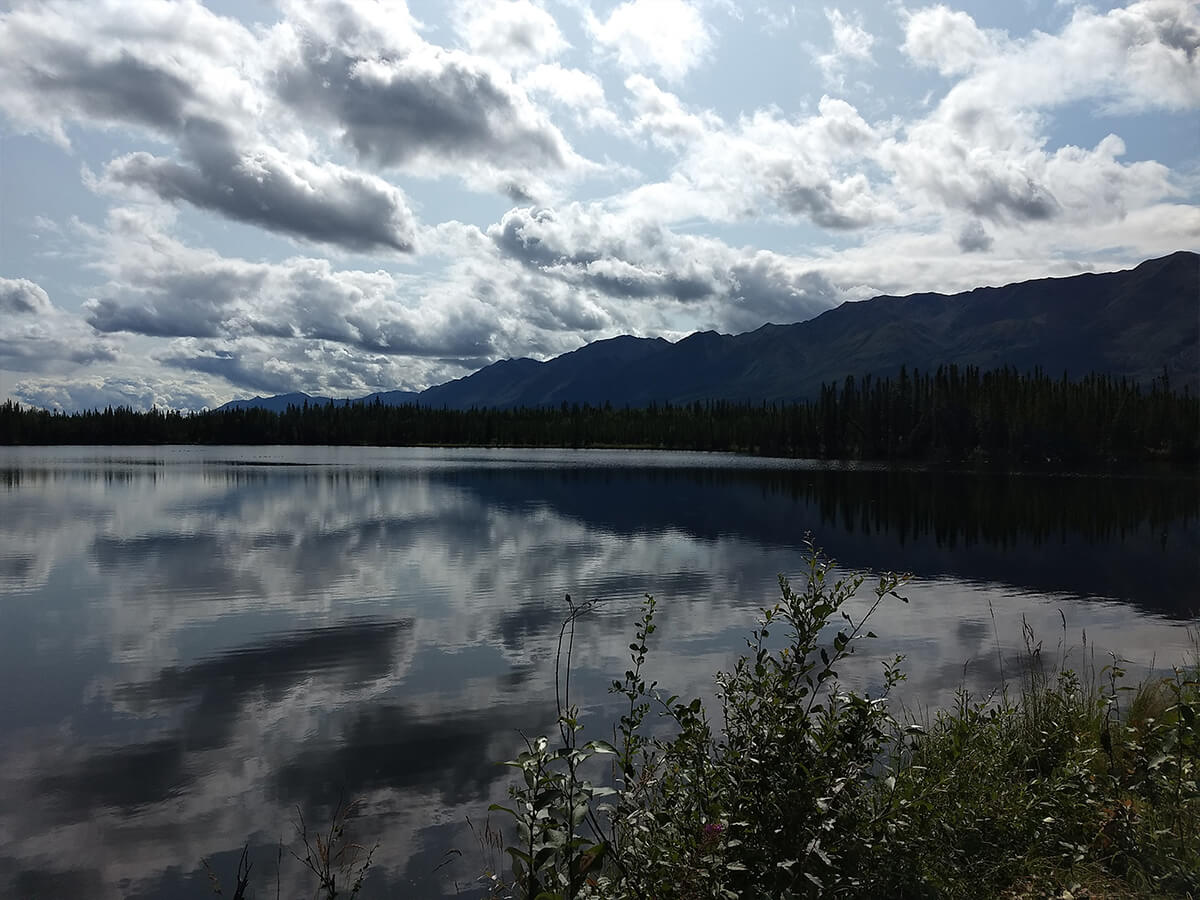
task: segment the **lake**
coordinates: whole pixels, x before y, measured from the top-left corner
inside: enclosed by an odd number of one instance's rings
[[[914,709],[948,703],[961,685],[983,692],[1019,675],[1024,621],[1035,630],[1046,656],[1102,668],[1118,652],[1134,676],[1184,660],[1200,598],[1200,479],[1193,476],[1100,477],[903,471],[695,453],[279,447],[0,448],[0,895],[23,897],[212,897],[204,858],[232,890],[237,852],[248,839],[259,896],[273,895],[278,840],[294,846],[296,810],[322,825],[341,798],[364,801],[350,828],[362,842],[379,844],[363,897],[465,896],[484,859],[465,822],[504,798],[520,734],[548,732],[555,717],[553,666],[566,595],[603,601],[578,624],[573,692],[602,735],[614,708],[605,686],[623,672],[641,595],[653,592],[660,604],[648,672],[671,694],[711,696],[713,672],[733,663],[757,611],[778,596],[777,575],[802,571],[806,534],[848,570],[907,570],[909,603],[886,605],[844,679],[861,688],[880,684],[879,660],[903,652],[909,676],[897,701]],[[300,865],[284,856],[284,890],[298,883]]]

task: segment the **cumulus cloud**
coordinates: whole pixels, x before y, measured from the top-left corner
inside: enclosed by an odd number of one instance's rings
[[[893,145],[889,159],[900,182],[907,188],[924,193],[949,209],[966,211],[977,217],[1003,222],[1022,222],[1050,219],[1062,210],[1058,200],[1039,176],[1044,160],[1035,153],[1018,154],[997,151],[985,146],[967,147],[961,135],[943,130],[935,125],[924,125],[910,133],[909,141]]]
[[[491,70],[479,61],[458,52],[435,50],[393,61],[355,59],[326,47],[312,48],[296,65],[280,73],[279,94],[296,109],[321,114],[341,129],[344,142],[361,158],[385,167],[430,160],[437,155],[457,162],[487,156],[509,165],[561,167],[566,159],[565,141],[553,126],[542,119],[498,70]]]
[[[76,316],[69,314],[54,304],[41,286],[27,279],[0,278],[0,370],[44,373],[69,371],[83,365],[117,360],[117,349],[111,341],[105,341]]]
[[[181,201],[289,236],[363,252],[412,251],[415,239],[415,221],[402,193],[383,179],[330,163],[316,164],[287,156],[272,147],[240,148],[225,127],[211,121],[191,120],[180,137],[189,163],[181,163],[139,151],[117,158],[105,166],[104,177],[108,182],[141,187],[168,201]]]
[[[640,221],[597,205],[572,204],[560,209],[514,208],[484,234],[465,226],[438,229],[437,239],[453,246],[454,262],[439,272],[409,276],[334,267],[328,260],[300,257],[274,262],[249,261],[186,245],[135,210],[119,210],[89,238],[89,253],[106,280],[83,306],[88,325],[102,332],[168,340],[150,355],[160,366],[194,375],[202,383],[228,383],[260,394],[299,389],[343,396],[383,389],[417,389],[461,375],[502,357],[531,355],[544,358],[573,349],[585,341],[627,333],[681,334],[701,327],[741,331],[766,319],[796,322],[839,300],[838,290],[809,265],[776,254],[732,248],[710,238],[677,234],[652,221]]]
[[[737,330],[752,321],[799,321],[834,303],[839,295],[833,285],[800,262],[762,251],[737,250],[713,239],[677,234],[651,221],[641,221],[591,205],[572,204],[559,210],[526,208],[511,210],[487,232],[502,253],[548,278],[560,280],[575,288],[599,292],[620,303],[654,298],[693,308],[693,315],[712,327]]]
[[[578,69],[565,67],[557,63],[540,64],[521,77],[520,86],[530,94],[546,98],[570,110],[580,126],[588,128],[605,128],[619,134],[622,129],[621,121],[609,106],[602,82],[595,75]]]
[[[1155,109],[1184,110],[1200,103],[1200,8],[1187,0],[1144,0],[1101,13],[1088,6],[1078,6],[1059,34],[1038,32],[1019,42],[1002,34],[984,32],[967,13],[938,6],[916,12],[907,18],[904,49],[915,62],[933,66],[946,75],[967,74],[951,89],[944,104],[960,108],[1037,109],[1079,100],[1100,101],[1104,106],[1128,111]]]
[[[649,132],[655,141],[685,150],[669,181],[634,189],[625,200],[630,208],[656,209],[669,221],[698,216],[720,221],[740,221],[774,216],[789,219],[807,219],[822,227],[837,230],[855,229],[891,218],[894,209],[863,171],[863,163],[872,158],[884,135],[866,121],[852,104],[825,96],[819,100],[817,114],[792,119],[773,109],[759,110],[730,127],[711,114],[686,112],[677,98],[646,83],[630,83],[642,111],[633,125]]]
[[[509,355],[550,356],[576,348],[588,337],[607,337],[638,328],[637,318],[606,304],[595,289],[578,290],[560,279],[548,278],[502,255],[476,228],[452,223],[439,227],[430,235],[453,260],[446,268],[418,275],[339,268],[324,258],[296,257],[275,262],[251,261],[184,244],[171,234],[169,222],[149,218],[139,209],[117,209],[103,229],[83,229],[86,252],[104,279],[83,307],[88,324],[107,334],[124,333],[137,340],[168,339],[167,347],[152,354],[159,364],[260,392],[286,384],[312,392],[352,395],[383,389],[418,389],[462,375]]]
[[[487,231],[501,253],[543,274],[621,297],[667,297],[683,301],[695,300],[714,293],[714,273],[706,263],[678,252],[684,248],[666,229],[649,222],[639,223],[614,215],[600,207],[573,204],[561,210],[526,208],[513,209]]]
[[[81,122],[103,127],[124,125],[147,129],[159,136],[172,136],[192,115],[207,113],[230,125],[245,122],[257,112],[254,92],[241,69],[257,48],[254,36],[238,22],[215,14],[197,2],[166,3],[160,0],[132,5],[112,0],[91,4],[85,17],[76,3],[51,2],[19,6],[0,17],[0,106],[21,128],[48,136],[67,146],[66,123]]]
[[[53,307],[45,290],[35,283],[26,279],[16,279],[0,278],[0,311],[12,316],[31,315],[47,315],[53,313]]]
[[[667,149],[678,150],[683,149],[722,127],[720,119],[709,111],[695,112],[687,110],[676,95],[661,89],[651,78],[635,73],[626,79],[625,86],[630,95],[629,104],[635,116],[629,126],[634,133],[646,135],[656,144]]]
[[[121,124],[144,128],[179,145],[182,161],[138,151],[114,159],[105,167],[104,180],[109,185],[136,185],[168,201],[180,201],[289,236],[359,251],[409,251],[413,247],[414,219],[401,191],[379,178],[329,163],[315,163],[287,152],[262,132],[252,113],[263,110],[267,100],[235,54],[257,55],[262,51],[248,30],[195,4],[180,4],[175,11],[154,2],[131,12],[111,3],[91,10],[87,22],[58,3],[12,12],[0,22],[0,66],[11,81],[0,94],[0,102],[9,114],[29,128],[65,135],[63,122],[75,120],[106,126]]]
[[[599,45],[614,54],[619,65],[628,70],[655,70],[669,81],[678,81],[703,62],[713,48],[714,42],[712,30],[695,5],[684,0],[627,0],[614,8],[606,18],[600,19],[589,10],[586,19],[588,30]]]
[[[938,5],[919,10],[908,17],[905,28],[905,39],[901,49],[916,63],[935,68],[943,75],[947,76],[965,73],[993,58],[1004,41],[1003,35],[985,33],[968,13]]]
[[[102,228],[75,224],[81,243],[61,233],[37,245],[86,267],[68,276],[73,284],[96,272],[81,315],[64,312],[34,283],[9,278],[0,291],[0,367],[26,373],[23,390],[62,405],[101,396],[190,405],[237,390],[271,393],[298,389],[341,396],[438,383],[505,356],[547,357],[619,333],[677,337],[696,329],[736,331],[807,318],[844,299],[928,289],[950,290],[1127,263],[1200,242],[1194,184],[1166,165],[1131,153],[1118,133],[1065,143],[1051,126],[1064,107],[1099,113],[1189,111],[1200,105],[1200,9],[1182,0],[1139,0],[1116,10],[1075,7],[1057,32],[1019,35],[983,29],[967,14],[940,5],[901,13],[904,61],[945,78],[918,115],[885,113],[879,92],[856,105],[833,95],[719,113],[682,82],[713,54],[715,35],[696,5],[679,0],[616,0],[580,17],[599,54],[571,47],[541,0],[463,0],[435,24],[419,24],[403,5],[361,0],[282,0],[277,23],[249,28],[193,2],[94,3],[83,18],[75,5],[52,0],[0,13],[0,105],[11,127],[69,145],[81,128],[112,130],[115,158],[95,159],[91,138],[78,147],[99,197],[119,204]],[[889,62],[851,7],[825,10],[833,41],[812,52],[829,82]],[[304,248],[261,260],[235,255],[191,216],[172,218],[183,205],[289,237]],[[551,115],[586,130],[593,146],[619,157],[602,167],[578,155]],[[505,213],[454,194],[460,185],[505,194],[515,207]],[[51,375],[65,379],[81,365],[96,365],[97,380],[54,398]],[[319,258],[337,249],[381,255],[386,268]],[[478,220],[421,224],[407,197],[420,197],[423,210]],[[447,179],[451,207],[409,179]],[[736,245],[766,233],[790,253]],[[125,385],[110,372],[131,364],[136,347],[137,377]],[[407,250],[423,256],[411,269],[391,266]],[[608,197],[593,175],[624,179]],[[586,203],[564,196],[573,183],[587,188]],[[646,182],[622,161],[655,174]]]
[[[962,75],[928,117],[907,127],[904,137],[884,143],[877,158],[894,173],[895,188],[918,206],[925,202],[998,223],[1023,224],[1059,217],[1076,223],[1123,216],[1130,207],[1154,203],[1178,193],[1165,166],[1151,161],[1119,162],[1126,149],[1118,136],[1108,136],[1091,149],[1068,146],[1048,151],[1044,131],[1048,111],[1071,102],[1088,101],[1107,109],[1142,110],[1192,108],[1200,103],[1200,9],[1180,0],[1147,0],[1104,13],[1080,6],[1059,34],[1036,33],[1021,42],[979,29],[968,14],[937,6],[907,16],[905,50],[914,60],[950,75]]]
[[[852,63],[872,63],[872,48],[874,44],[874,36],[865,30],[858,15],[848,18],[840,10],[825,8],[825,14],[832,30],[833,44],[830,50],[816,55],[815,60],[828,83],[840,85],[844,78],[845,69]]]
[[[241,341],[234,347],[224,345],[218,346],[192,341],[179,341],[156,356],[157,361],[170,368],[216,376],[237,387],[268,395],[291,392],[295,385],[311,381],[314,372],[306,372],[292,360],[281,359],[281,347],[265,348],[261,342]],[[328,367],[319,376],[321,380],[327,379]],[[247,345],[258,352],[247,352]]]
[[[118,222],[107,239],[115,255],[103,264],[109,278],[101,294],[83,304],[88,323],[100,331],[133,333],[158,337],[295,339],[334,342],[369,353],[430,357],[486,356],[493,352],[492,336],[469,297],[453,303],[416,305],[407,303],[402,279],[384,271],[336,270],[329,260],[299,257],[276,263],[252,262],[186,246],[166,234],[139,229],[137,222]]]
[[[557,56],[569,46],[553,16],[541,6],[529,0],[460,0],[455,7],[452,16],[456,33],[472,53],[495,59],[508,67],[521,67],[539,63]]]
[[[808,319],[848,298],[846,292],[833,283],[819,267],[809,262],[766,251],[759,251],[734,263],[730,268],[731,282],[730,298],[733,302],[728,313],[731,330],[742,331],[754,328],[763,321],[785,324]]]
[[[90,376],[51,380],[42,378],[24,379],[16,383],[13,393],[20,400],[32,406],[67,412],[124,406],[145,411],[153,407],[184,410],[197,410],[215,405],[214,395],[204,390],[198,390],[193,380],[156,376]]]
[[[1149,160],[1126,161],[1124,143],[1113,134],[1091,147],[1050,147],[1044,133],[1050,112],[1065,103],[1090,100],[1103,108],[1198,106],[1200,9],[1178,0],[1148,0],[1102,14],[1080,7],[1057,35],[1037,32],[1021,41],[981,29],[968,14],[939,6],[904,14],[905,50],[911,59],[958,79],[928,114],[913,120],[867,121],[857,108],[843,100],[822,97],[815,115],[790,116],[775,108],[762,108],[728,123],[710,111],[694,109],[641,74],[626,79],[633,114],[629,131],[680,155],[666,179],[632,189],[620,202],[633,211],[656,211],[662,220],[752,221],[763,218],[806,220],[831,231],[854,231],[914,217],[949,215],[1016,229],[1051,220],[1080,224],[1123,217],[1132,209],[1181,195],[1167,167]],[[828,59],[870,59],[870,37],[838,10],[827,11],[839,51]]]
[[[276,93],[297,116],[334,127],[342,142],[362,162],[385,168],[400,168],[425,174],[466,175],[473,184],[493,188],[540,181],[547,174],[587,167],[560,132],[501,67],[485,58],[429,44],[414,32],[390,36],[389,43],[377,43],[373,19],[363,17],[357,5],[329,4],[309,22],[289,21],[278,26],[275,41],[280,60],[273,77]]]
[[[992,237],[978,220],[971,220],[958,231],[955,239],[958,246],[963,252],[983,252],[991,249],[994,242]]]
[[[394,356],[364,354],[333,341],[288,339],[266,340],[255,336],[216,342],[190,338],[175,339],[155,354],[155,361],[183,377],[207,376],[217,384],[233,385],[240,394],[250,393],[268,395],[302,390],[315,394],[338,397],[359,397],[376,390],[415,390],[466,374],[478,366],[464,367],[453,361],[420,359],[404,360]],[[227,396],[228,388],[224,386],[219,392]]]
[[[470,51],[442,48],[425,40],[407,10],[352,0],[284,4],[282,19],[272,27],[253,31],[198,4],[151,1],[133,8],[116,2],[95,3],[84,18],[72,3],[33,4],[0,16],[0,107],[21,128],[68,144],[68,124],[134,129],[176,146],[178,156],[143,150],[118,156],[105,167],[103,185],[129,186],[298,239],[363,252],[412,251],[416,222],[402,191],[371,171],[357,171],[326,158],[318,130],[330,127],[361,166],[464,179],[471,187],[525,196],[550,193],[547,183],[599,168],[578,156],[557,128],[501,64],[502,49],[533,53],[531,64],[566,47],[550,14],[526,0],[479,5],[465,38]]]

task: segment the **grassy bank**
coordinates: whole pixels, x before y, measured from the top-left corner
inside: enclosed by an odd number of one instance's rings
[[[865,618],[855,619],[845,609],[862,579],[832,581],[830,563],[814,554],[798,589],[781,578],[781,599],[764,613],[734,669],[718,674],[716,707],[663,695],[647,677],[654,630],[654,600],[648,597],[631,646],[630,667],[611,689],[626,699],[611,742],[587,741],[570,693],[571,640],[586,605],[575,606],[563,629],[558,673],[559,733],[527,741],[526,751],[510,763],[518,773],[510,798],[479,837],[493,867],[484,879],[495,897],[530,898],[947,897],[1200,897],[1200,652],[1170,676],[1129,687],[1118,663],[1094,663],[1083,673],[1050,670],[1031,634],[1020,680],[986,698],[960,692],[955,706],[919,720],[892,712],[887,694],[904,676],[900,658],[887,664],[879,697],[845,690],[838,683],[837,669],[869,633],[870,615],[883,603],[900,601],[901,579],[885,575]],[[668,719],[666,735],[653,719]]]

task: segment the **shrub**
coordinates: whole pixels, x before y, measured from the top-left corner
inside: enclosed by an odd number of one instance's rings
[[[627,700],[610,742],[581,740],[582,723],[569,695],[574,628],[590,605],[572,605],[562,629],[556,671],[560,740],[527,739],[525,751],[508,763],[521,773],[508,806],[493,806],[513,818],[518,839],[508,847],[510,878],[488,873],[493,896],[526,900],[589,898],[887,897],[1200,896],[1200,726],[1200,657],[1168,678],[1127,689],[1118,659],[1085,685],[1070,671],[1046,674],[1032,634],[1022,689],[978,699],[961,689],[955,705],[924,722],[897,721],[888,710],[888,693],[902,678],[899,657],[884,665],[883,691],[876,697],[843,689],[836,669],[865,637],[871,616],[905,581],[887,573],[874,585],[874,601],[858,621],[845,608],[864,582],[861,575],[832,580],[832,562],[811,551],[801,588],[780,577],[780,601],[763,611],[735,667],[716,676],[718,713],[710,714],[701,701],[662,696],[644,675],[657,606],[647,595],[630,646],[630,667],[610,689]],[[655,709],[671,727],[651,735],[647,719]],[[598,762],[612,763],[606,785]]]
[[[880,812],[880,797],[873,788],[897,726],[886,706],[886,691],[902,678],[897,660],[885,667],[885,696],[873,698],[841,688],[836,669],[860,639],[875,636],[864,627],[886,597],[896,596],[903,579],[885,574],[874,587],[875,601],[857,622],[844,608],[864,582],[860,575],[831,582],[832,563],[815,552],[810,555],[803,588],[797,591],[781,576],[779,602],[763,611],[744,654],[730,672],[719,673],[720,726],[716,734],[701,701],[661,697],[642,675],[654,623],[655,601],[648,595],[631,645],[631,666],[611,690],[628,698],[628,709],[617,725],[616,741],[578,743],[578,708],[569,703],[570,649],[576,621],[587,608],[572,606],[562,634],[555,682],[568,685],[559,698],[560,743],[552,748],[547,738],[527,739],[526,750],[508,764],[520,770],[523,780],[511,788],[512,805],[493,807],[513,817],[519,841],[506,848],[512,862],[512,883],[495,888],[498,894],[531,900],[594,897],[731,898],[750,892],[798,896],[857,889],[866,883],[859,866],[872,851],[861,839]],[[613,756],[612,787],[596,785],[583,774],[598,755]],[[666,737],[646,735],[646,717],[655,706],[674,726]],[[784,646],[773,650],[768,641],[775,629],[785,632]],[[825,646],[821,635],[832,621],[843,625]]]

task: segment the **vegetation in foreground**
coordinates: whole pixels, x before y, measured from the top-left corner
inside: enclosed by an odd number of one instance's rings
[[[575,625],[593,604],[572,605],[561,630],[556,680],[558,735],[526,739],[526,750],[508,763],[519,775],[497,817],[474,829],[488,869],[479,881],[493,900],[723,900],[766,897],[945,898],[1200,898],[1200,632],[1192,659],[1169,676],[1130,687],[1117,660],[1085,675],[1048,667],[1030,631],[1020,686],[981,698],[960,690],[955,706],[918,721],[889,711],[889,693],[904,677],[900,656],[886,663],[876,695],[847,690],[838,681],[838,668],[871,633],[869,619],[883,603],[902,598],[903,577],[883,575],[865,614],[857,620],[846,607],[865,581],[861,575],[833,581],[832,562],[813,551],[799,590],[781,576],[779,602],[764,610],[733,670],[716,675],[717,708],[662,695],[645,671],[655,625],[655,600],[647,595],[631,646],[630,667],[610,690],[624,698],[612,741],[583,740],[584,724],[569,691]],[[375,852],[346,835],[354,805],[339,805],[327,834],[312,832],[298,820],[299,849],[289,853],[311,874],[319,898],[356,897]],[[247,896],[251,866],[244,850],[236,872],[235,899]]]
[[[632,643],[630,667],[611,689],[628,700],[611,742],[581,739],[582,723],[569,691],[571,642],[576,622],[589,606],[573,606],[561,636],[558,736],[528,739],[526,751],[509,763],[519,774],[507,806],[494,806],[512,822],[485,828],[479,842],[493,863],[485,878],[494,897],[539,900],[578,898],[925,897],[1200,897],[1200,654],[1171,677],[1127,688],[1116,660],[1083,682],[1074,671],[1048,672],[1031,634],[1021,688],[983,698],[960,691],[956,705],[922,722],[901,721],[888,710],[888,693],[903,677],[899,658],[886,665],[877,697],[848,690],[838,684],[837,668],[865,637],[871,613],[897,594],[903,580],[889,574],[879,579],[870,611],[856,621],[844,607],[862,584],[861,576],[831,582],[831,563],[814,553],[799,591],[781,577],[781,600],[764,612],[735,668],[717,675],[719,709],[660,695],[645,673],[656,608],[648,596]],[[652,715],[668,718],[666,736],[649,734]],[[604,760],[611,762],[611,777],[603,784]]]
[[[1200,396],[1174,389],[1165,374],[1147,386],[1103,375],[1056,379],[1039,370],[1024,374],[1011,367],[989,371],[949,364],[930,372],[900,370],[895,377],[848,379],[822,386],[818,398],[786,404],[715,400],[637,408],[565,403],[556,408],[482,409],[456,410],[423,406],[350,403],[292,406],[280,414],[264,409],[219,409],[188,414],[115,408],[67,415],[23,407],[10,401],[0,405],[0,444],[256,444],[520,447],[625,447],[738,452],[780,457],[929,461],[998,461],[1008,463],[1100,464],[1164,460],[1189,463],[1200,458]]]

